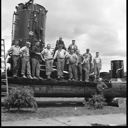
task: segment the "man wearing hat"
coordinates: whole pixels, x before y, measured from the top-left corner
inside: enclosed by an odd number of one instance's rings
[[[57,49],[58,50],[59,49],[59,45],[62,44],[63,45],[62,49],[66,50],[66,49],[63,39],[62,41],[62,37],[59,37],[59,40],[56,41],[56,46],[54,51],[54,55]]]
[[[14,44],[15,45],[12,45],[10,49],[8,51],[6,55],[6,59],[7,57],[7,56],[11,54],[13,67],[13,77],[17,77],[18,75],[19,64],[20,58],[20,50],[19,41],[15,41]]]
[[[102,66],[102,62],[100,56],[99,57],[99,52],[96,52],[96,56],[93,61],[94,65],[94,70],[95,80],[98,79],[99,79],[100,75],[100,71]]]
[[[31,74],[30,60],[30,56],[29,49],[31,45],[31,43],[30,42],[26,42],[25,46],[24,46],[20,49],[20,53],[22,54],[21,62],[22,61],[21,73],[23,78],[28,78],[32,79]],[[27,77],[25,76],[25,72],[27,69]]]
[[[70,54],[71,49],[73,49],[75,53],[76,53],[76,52],[78,49],[77,45],[75,44],[75,40],[72,40],[72,44],[69,45],[68,50]]]
[[[92,65],[92,56],[90,52],[90,49],[86,49],[86,53],[83,54],[83,56],[86,56],[87,54],[89,61],[89,73],[91,73]]]

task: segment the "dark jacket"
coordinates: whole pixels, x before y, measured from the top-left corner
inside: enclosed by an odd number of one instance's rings
[[[34,45],[31,50],[31,58],[35,58],[36,59],[41,60],[41,56],[35,53],[41,53],[41,50],[40,46],[38,46]]]

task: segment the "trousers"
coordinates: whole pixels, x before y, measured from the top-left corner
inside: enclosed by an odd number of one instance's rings
[[[79,63],[77,67],[78,67],[78,75],[80,80],[82,80],[82,64]]]
[[[38,59],[34,58],[31,59],[32,63],[32,76],[34,77],[35,76],[39,77],[40,75],[40,63]]]
[[[83,66],[83,68],[85,72],[85,81],[88,81],[89,79],[90,68],[90,64],[89,63],[85,63]]]
[[[76,80],[77,80],[77,68],[76,64],[69,64],[69,78],[71,79],[72,78]]]
[[[51,75],[53,63],[53,60],[46,60],[46,75],[49,76]]]
[[[29,56],[25,56],[23,57],[22,58],[22,63],[21,74],[24,75],[25,75],[25,71],[27,70],[27,75],[31,75],[30,61],[30,60]]]
[[[20,62],[19,64],[20,60],[20,56],[14,55],[12,56],[13,66],[13,75],[18,75],[19,66]]]
[[[65,63],[65,59],[57,59],[57,73],[59,77],[62,77],[63,76],[64,66]]]
[[[94,66],[94,74],[96,78],[99,78],[100,77],[100,73],[101,65],[97,63],[95,63]]]

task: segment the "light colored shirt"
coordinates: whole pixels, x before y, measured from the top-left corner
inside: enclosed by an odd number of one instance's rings
[[[44,59],[47,60],[48,59],[52,59],[53,57],[53,50],[51,49],[44,49],[41,53],[43,56],[44,54]]]
[[[84,64],[90,63],[89,62],[89,58],[84,58],[83,63]]]
[[[83,56],[80,54],[77,55],[78,61],[79,62],[77,63],[82,64],[83,60]]]
[[[58,58],[59,59],[64,59],[65,58],[67,54],[66,50],[62,49],[60,51],[59,49],[55,52],[54,59]]]
[[[10,46],[12,47],[8,50],[8,53],[12,53],[12,55],[20,55],[20,47],[18,46],[12,45],[14,46]]]
[[[86,56],[87,55],[90,63],[92,60],[92,55],[89,53],[84,53],[83,56]]]
[[[93,61],[95,61],[93,62],[97,64],[101,63],[101,58],[99,57],[95,57]]]
[[[30,56],[29,52],[29,48],[26,46],[25,46],[21,48],[20,51],[21,52],[23,56]]]
[[[72,54],[68,54],[69,64],[73,64],[78,63],[78,56],[74,53]]]

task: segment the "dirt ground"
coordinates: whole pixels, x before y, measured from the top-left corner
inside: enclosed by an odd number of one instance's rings
[[[92,109],[88,109],[86,105],[85,107],[82,103],[82,99],[77,99],[73,101],[66,100],[68,101],[44,101],[42,106],[38,108],[37,112],[33,112],[32,109],[23,109],[19,112],[15,110],[13,110],[9,112],[4,112],[3,108],[2,110],[1,117],[1,121],[3,122],[12,121],[25,120],[33,118],[43,119],[47,118],[62,117],[68,117],[77,116],[75,117],[86,115],[99,115],[112,114],[116,114],[121,113],[126,114],[126,107],[120,107],[104,106],[104,108],[102,109],[95,109],[97,110]]]

